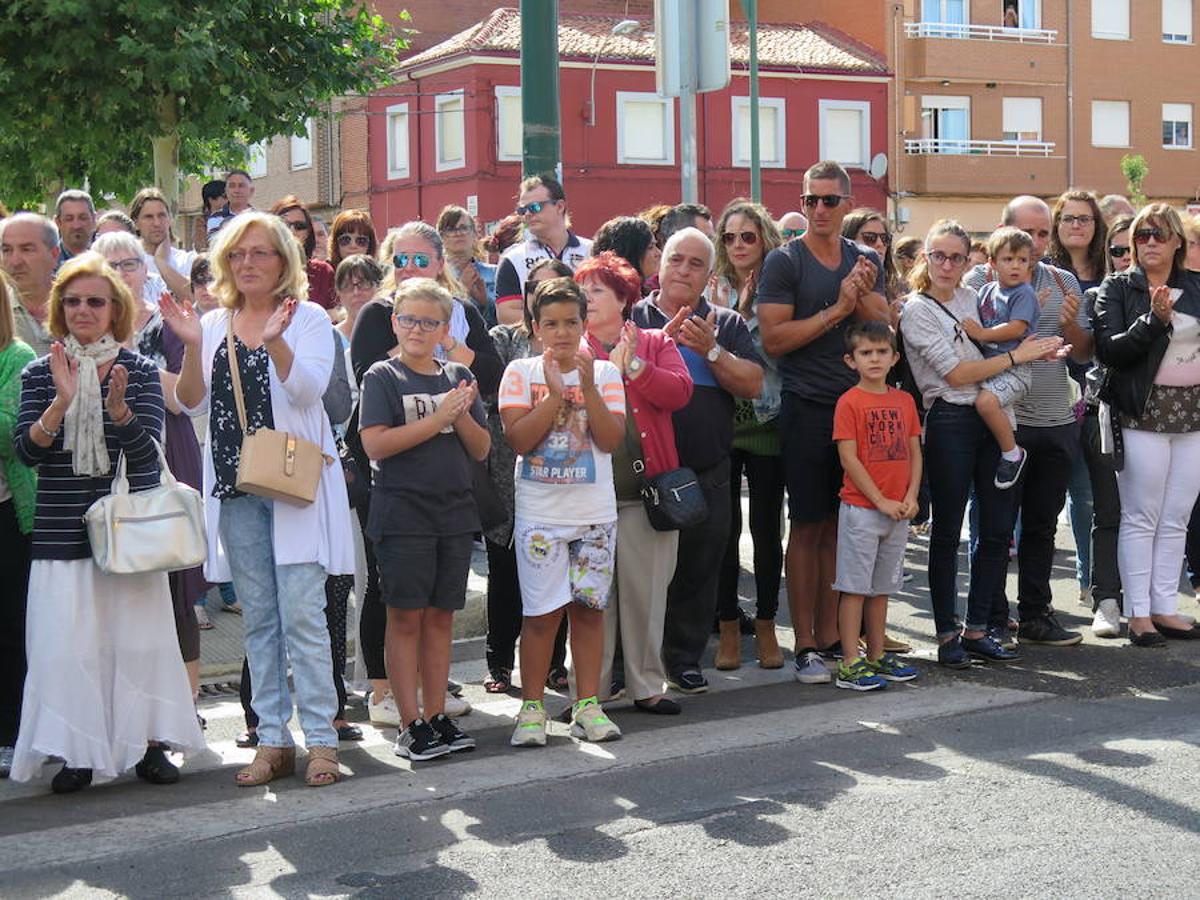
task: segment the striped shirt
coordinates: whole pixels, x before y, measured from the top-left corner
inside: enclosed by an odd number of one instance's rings
[[[1070,424],[1075,421],[1070,381],[1066,360],[1032,361],[1032,385],[1026,397],[1015,405],[1014,410],[1018,425],[1028,427],[1055,427]],[[1044,289],[1048,290],[1047,300],[1042,304],[1036,334],[1038,338],[1062,336],[1059,320],[1059,313],[1065,297],[1063,289],[1082,298],[1082,292],[1075,276],[1069,272],[1039,261],[1032,283],[1035,293],[1040,296]],[[980,265],[973,268],[964,279],[964,285],[977,291],[991,279],[988,266]],[[1077,325],[1087,331],[1091,330],[1084,304],[1081,299],[1076,319]]]
[[[134,492],[156,487],[159,482],[159,460],[150,437],[161,440],[164,420],[164,406],[158,370],[150,360],[122,348],[114,362],[124,365],[130,374],[125,399],[135,418],[127,425],[117,427],[104,411],[105,433],[112,473],[97,477],[74,475],[71,465],[72,454],[63,449],[62,429],[48,448],[34,444],[30,431],[56,395],[47,356],[34,360],[24,369],[18,423],[13,438],[16,454],[26,465],[38,467],[38,483],[34,529],[32,535],[32,559],[70,560],[91,558],[91,549],[82,516],[97,499],[109,494],[120,451],[126,452],[130,490]],[[108,377],[101,384],[102,398],[107,396]]]

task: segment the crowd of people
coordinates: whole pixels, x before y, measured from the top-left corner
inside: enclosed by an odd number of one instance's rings
[[[1157,202],[1136,211],[1125,198],[1071,189],[1053,201],[1015,196],[989,236],[942,219],[923,236],[894,237],[887,215],[855,206],[847,171],[827,160],[808,168],[797,209],[778,216],[742,197],[716,215],[701,204],[660,205],[605,222],[590,240],[572,230],[564,186],[548,174],[520,182],[515,209],[489,236],[462,206],[383,230],[362,210],[341,211],[327,228],[292,195],[259,212],[246,171],[207,184],[190,251],[176,245],[168,199],[147,187],[123,210],[98,211],[86,191],[63,191],[50,218],[28,211],[0,218],[0,604],[0,774],[30,781],[56,761],[51,789],[66,794],[129,771],[155,785],[179,780],[178,758],[205,744],[198,709],[200,631],[212,627],[209,594],[245,621],[241,746],[256,749],[236,783],[257,786],[296,771],[293,713],[303,733],[306,785],[339,781],[338,743],[364,737],[347,716],[347,613],[354,592],[370,722],[397,730],[395,754],[419,762],[476,747],[460,718],[471,709],[449,678],[454,613],[464,608],[473,549],[481,540],[487,556],[487,693],[521,693],[511,744],[547,744],[546,689],[568,695],[570,735],[594,743],[622,736],[604,704],[626,696],[641,713],[678,716],[683,696],[708,690],[703,663],[714,632],[717,670],[740,668],[746,634],[763,669],[788,666],[774,626],[783,584],[794,635],[790,667],[797,682],[867,692],[919,677],[907,643],[887,632],[887,599],[901,589],[910,537],[929,534],[928,589],[940,666],[1016,661],[1025,645],[1075,646],[1083,636],[1059,623],[1050,589],[1058,515],[1069,510],[1081,602],[1091,604],[1093,634],[1145,647],[1200,637],[1200,627],[1177,610],[1184,564],[1200,580],[1200,224]],[[82,514],[111,491],[120,465],[134,493],[158,485],[161,467],[202,493],[208,559],[193,570],[112,575],[96,562]],[[307,495],[286,495],[254,478],[248,447],[269,431],[312,449],[321,461]],[[753,616],[739,602],[743,483],[753,550]],[[969,590],[964,604],[956,591],[963,520],[969,523]],[[1015,615],[1005,589],[1011,556],[1018,571]]]

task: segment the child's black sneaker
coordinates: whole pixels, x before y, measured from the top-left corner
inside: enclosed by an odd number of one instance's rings
[[[418,718],[406,728],[401,730],[394,746],[394,754],[415,761],[425,761],[449,754],[452,750],[439,733],[425,720]]]
[[[1027,459],[1027,453],[1019,446],[1020,456],[1016,461],[1005,459],[1002,455],[999,461],[994,479],[994,485],[997,489],[1004,490],[1011,488],[1017,483],[1022,472]]]
[[[429,724],[441,739],[443,743],[449,747],[452,752],[475,749],[476,745],[475,739],[467,734],[458,727],[455,722],[444,714],[438,714],[431,719]]]

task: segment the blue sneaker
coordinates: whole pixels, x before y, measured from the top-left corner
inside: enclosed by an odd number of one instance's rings
[[[901,682],[911,681],[918,677],[919,673],[915,667],[904,664],[893,655],[884,653],[877,661],[866,660],[868,665],[878,676],[888,681]]]
[[[980,638],[961,638],[962,649],[971,657],[996,662],[1007,662],[1014,661],[1020,658],[1019,652],[1005,649],[991,633],[986,633]]]
[[[800,653],[794,661],[793,674],[797,681],[807,684],[822,684],[831,682],[831,675],[817,651],[810,651]]]
[[[956,636],[948,641],[939,645],[937,654],[939,665],[955,669],[965,669],[971,667],[971,658],[964,649],[961,636]]]
[[[887,682],[865,659],[860,657],[853,660],[849,664],[843,663],[838,666],[835,684],[838,688],[864,692],[886,688]]]

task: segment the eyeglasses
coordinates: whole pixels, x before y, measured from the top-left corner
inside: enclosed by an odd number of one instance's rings
[[[426,333],[431,333],[445,323],[445,320],[428,318],[421,318],[409,315],[395,315],[394,318],[397,325],[404,330],[409,330],[419,326],[420,330]]]
[[[558,201],[534,201],[526,205],[518,205],[515,209],[516,214],[523,216],[529,214],[535,214],[540,213],[543,209]]]
[[[863,231],[859,233],[859,239],[870,247],[879,244],[886,246],[891,243],[891,235],[886,232]]]
[[[393,262],[396,269],[403,269],[409,267],[410,260],[414,268],[425,270],[430,264],[430,255],[423,253],[396,253],[393,257]]]
[[[807,229],[805,228],[785,228],[781,230],[781,234],[785,240],[791,239],[803,236]]]
[[[144,265],[144,260],[140,258],[128,258],[123,260],[111,261],[108,264],[113,268],[125,273],[131,273],[137,271],[140,267]]]
[[[234,250],[229,252],[228,257],[229,262],[233,265],[238,265],[248,260],[257,265],[261,265],[266,263],[271,259],[280,255],[277,250],[257,248],[248,252],[244,250]]]
[[[758,240],[758,233],[751,231],[742,231],[740,232],[724,232],[721,237],[722,241],[725,246],[731,246],[739,239],[748,246],[752,246],[756,244]]]
[[[284,220],[288,226],[288,227],[294,231],[300,232],[309,230],[309,226],[303,221]]]
[[[1073,215],[1068,214],[1060,216],[1059,222],[1069,226],[1077,224],[1081,226],[1086,226],[1090,225],[1095,221],[1095,217],[1089,214]]]
[[[338,292],[345,293],[368,291],[373,292],[378,289],[380,283],[371,281],[357,280],[353,280],[345,283],[337,287]]]
[[[1123,258],[1129,254],[1131,248],[1127,246],[1109,246],[1109,255],[1115,259]]]
[[[467,234],[473,231],[472,225],[461,224],[460,225],[449,227],[442,229],[441,233],[448,235],[460,235]]]
[[[1169,239],[1170,235],[1157,227],[1138,228],[1133,234],[1133,239],[1136,244],[1141,245],[1145,245],[1152,239],[1156,242],[1161,244],[1166,243]]]
[[[107,298],[91,296],[85,298],[79,296],[67,295],[62,298],[63,306],[70,309],[75,309],[85,303],[91,309],[97,310],[103,308],[109,304],[110,300]]]
[[[343,247],[352,245],[363,247],[370,247],[370,239],[367,235],[344,232],[337,236],[337,244]]]
[[[940,266],[944,265],[948,262],[952,265],[956,267],[964,264],[968,258],[966,254],[957,253],[947,254],[938,250],[934,250],[927,254],[929,260],[936,265]]]
[[[845,199],[847,199],[847,195],[833,194],[825,195],[805,194],[802,199],[803,205],[809,209],[815,208],[818,204],[822,204],[827,208],[831,209],[835,208]]]

